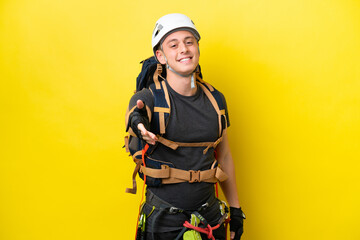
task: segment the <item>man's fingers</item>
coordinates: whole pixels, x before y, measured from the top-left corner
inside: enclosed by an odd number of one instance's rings
[[[235,232],[231,231],[230,234],[230,239],[233,240],[235,237]]]
[[[148,134],[151,139],[157,140],[157,138],[155,134],[149,131],[148,130]]]
[[[142,109],[144,106],[144,104],[142,100],[137,100],[137,107],[138,109]]]
[[[148,131],[148,135],[152,140],[157,141],[158,140],[155,134],[151,132]]]
[[[146,142],[150,144],[155,145],[156,141],[158,140],[156,136],[156,135],[151,132],[147,131],[145,135],[143,137]]]
[[[138,129],[139,129],[144,140],[148,143],[154,145],[158,139],[157,139],[156,135],[151,132],[146,130],[146,129],[142,123],[139,123],[138,125]]]
[[[140,122],[137,126],[140,131],[142,135],[145,135],[147,131],[143,124],[141,123]]]

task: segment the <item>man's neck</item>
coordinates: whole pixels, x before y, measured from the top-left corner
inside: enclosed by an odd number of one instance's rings
[[[191,88],[191,76],[185,77],[180,76],[176,74],[171,71],[167,71],[167,80],[172,89],[176,91],[179,94],[185,96],[194,96],[197,90],[197,86],[196,83],[194,88]],[[196,81],[195,78],[194,81]]]

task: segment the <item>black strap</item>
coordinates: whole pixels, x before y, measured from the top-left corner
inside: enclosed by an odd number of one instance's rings
[[[183,228],[176,238],[173,240],[180,240],[180,239],[187,230],[187,229],[188,228],[184,227]]]
[[[155,214],[153,218],[152,223],[151,229],[152,239],[155,240],[155,239],[154,232],[155,234],[154,228],[156,221],[160,215],[166,211],[166,210],[170,208],[160,208],[160,211],[159,209],[158,213]]]
[[[177,208],[165,201],[160,198],[154,194],[148,189],[147,188],[146,197],[146,203],[150,205],[150,206],[154,206],[157,210],[158,208],[160,210],[153,216],[151,230],[152,238],[155,239],[154,235],[155,231],[154,230],[157,219],[164,213],[173,214],[182,213],[186,213],[183,209]]]

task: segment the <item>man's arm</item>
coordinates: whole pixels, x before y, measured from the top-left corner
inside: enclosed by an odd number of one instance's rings
[[[226,129],[223,134],[223,139],[217,147],[216,149],[218,162],[221,166],[222,170],[228,175],[228,179],[225,181],[220,183],[221,187],[222,190],[230,206],[233,207],[239,208],[240,207],[236,183],[235,169],[233,159],[231,153],[227,134]]]
[[[226,129],[223,134],[223,139],[216,149],[217,153],[217,159],[223,171],[228,175],[228,179],[225,181],[220,183],[223,192],[230,206],[230,240],[240,240],[241,236],[243,232],[243,220],[245,217],[240,207],[236,183],[235,169],[233,159],[231,153],[227,134]]]

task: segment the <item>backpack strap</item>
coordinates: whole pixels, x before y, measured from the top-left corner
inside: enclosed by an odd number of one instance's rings
[[[214,108],[218,115],[219,129],[219,137],[222,137],[223,132],[227,127],[227,122],[225,104],[221,95],[221,93],[214,88],[208,83],[204,81],[198,76],[197,75],[197,79],[199,83],[199,85],[202,89],[212,104]]]
[[[153,76],[153,80],[155,84],[156,88],[156,89],[160,89],[160,85],[158,77],[161,76],[162,70],[162,66],[161,64],[157,64],[157,68],[154,73]]]
[[[137,190],[137,186],[136,177],[137,174],[140,169],[141,165],[141,163],[137,163],[135,167],[133,172],[132,179],[133,187],[131,188],[126,188],[125,192],[127,193],[136,194]]]
[[[206,85],[211,92],[215,91],[214,90],[214,88],[210,84],[206,82],[197,74],[196,79],[201,83]]]
[[[133,187],[131,188],[126,188],[126,193],[129,193],[136,194],[137,190],[137,186],[136,177],[137,174],[140,169],[141,165],[141,160],[142,150],[138,151],[134,154],[132,155],[133,159],[136,164],[136,165],[133,172],[132,179]]]
[[[199,84],[199,85],[202,89],[212,104],[214,108],[218,115],[219,131],[219,137],[221,137],[222,133],[222,128],[221,117],[221,113],[218,105],[214,97],[210,92],[203,84]]]
[[[152,128],[156,134],[161,134],[161,135],[165,134],[167,122],[168,118],[169,118],[171,109],[170,108],[170,102],[168,90],[165,81],[159,81],[158,78],[157,79],[153,85],[150,85],[149,89],[150,89],[154,96],[154,106],[153,117],[154,119],[151,124],[152,124]],[[156,76],[162,78],[162,76],[158,74]],[[156,72],[154,75],[154,79],[156,77],[155,76]],[[158,82],[158,86],[156,82],[156,81]]]

